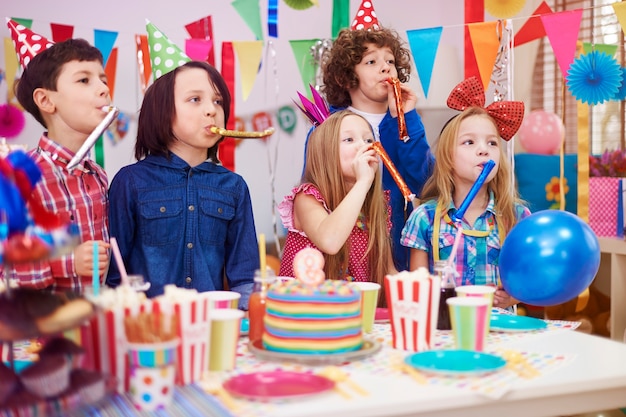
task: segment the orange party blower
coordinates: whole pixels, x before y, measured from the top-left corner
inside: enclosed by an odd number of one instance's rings
[[[404,197],[406,202],[412,201],[416,197],[414,193],[412,193],[406,184],[380,142],[374,142],[371,146],[374,151],[379,155],[383,163],[386,167],[394,180],[398,186]]]
[[[392,85],[394,94],[396,107],[397,111],[397,119],[399,135],[399,139],[405,142],[410,139],[407,130],[404,114],[402,103],[401,94],[401,84],[398,78],[388,78],[388,82]]]

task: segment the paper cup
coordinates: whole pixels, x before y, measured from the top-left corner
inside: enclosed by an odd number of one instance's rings
[[[455,344],[458,349],[468,350],[481,352],[485,349],[487,334],[486,329],[489,324],[490,316],[489,302],[488,298],[480,297],[454,297],[446,300],[450,311],[450,316]]]
[[[467,285],[463,286],[456,287],[456,291],[457,297],[480,297],[485,298],[489,300],[489,304],[488,309],[490,315],[493,304],[494,296],[496,290],[496,286],[478,285]],[[490,320],[488,320],[486,328],[486,335],[489,331]]]
[[[210,342],[208,368],[211,371],[233,370],[235,366],[236,351],[240,333],[240,327],[244,312],[236,309],[218,309],[210,311],[209,316],[211,323]]]
[[[350,285],[359,290],[361,294],[361,304],[362,326],[363,332],[368,333],[372,333],[375,315],[379,291],[381,287],[379,284],[371,282],[352,282]]]
[[[241,298],[241,294],[233,291],[210,291],[206,293],[206,295],[210,304],[210,309],[237,309],[239,299]]]
[[[129,363],[131,367],[159,367],[176,363],[176,353],[179,343],[179,339],[173,339],[175,340],[157,343],[128,343],[128,347]]]
[[[129,391],[130,397],[136,409],[142,411],[152,411],[166,408],[172,403],[174,386],[175,372],[175,365],[167,365],[162,367],[150,368],[136,367],[130,369],[130,387]]]

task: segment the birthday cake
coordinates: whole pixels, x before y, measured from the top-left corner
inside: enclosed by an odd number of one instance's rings
[[[264,348],[269,351],[303,354],[329,354],[359,350],[363,345],[360,293],[345,281],[324,280],[322,275],[321,280],[300,279],[297,272],[297,280],[276,283],[270,287],[266,299],[266,309],[264,321],[265,329],[262,339]],[[315,249],[305,249],[296,256],[294,263],[298,263],[298,257],[302,252]]]

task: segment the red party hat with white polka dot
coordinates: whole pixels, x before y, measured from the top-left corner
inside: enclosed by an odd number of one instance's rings
[[[24,69],[28,64],[38,53],[51,47],[54,43],[17,22],[11,19],[7,18],[7,25],[11,33],[13,44],[21,64]]]
[[[352,30],[380,29],[378,22],[377,16],[372,3],[370,0],[362,0],[361,4],[354,19],[353,20],[350,29]]]

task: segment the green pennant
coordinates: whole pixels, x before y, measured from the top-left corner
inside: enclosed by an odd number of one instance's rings
[[[335,39],[341,29],[350,27],[350,17],[349,12],[350,4],[349,0],[333,0],[332,32],[332,38]]]
[[[320,39],[314,39],[310,40],[290,40],[290,42],[303,83],[304,89],[308,89],[308,86],[315,84],[315,67],[312,55],[311,54],[311,47]]]

